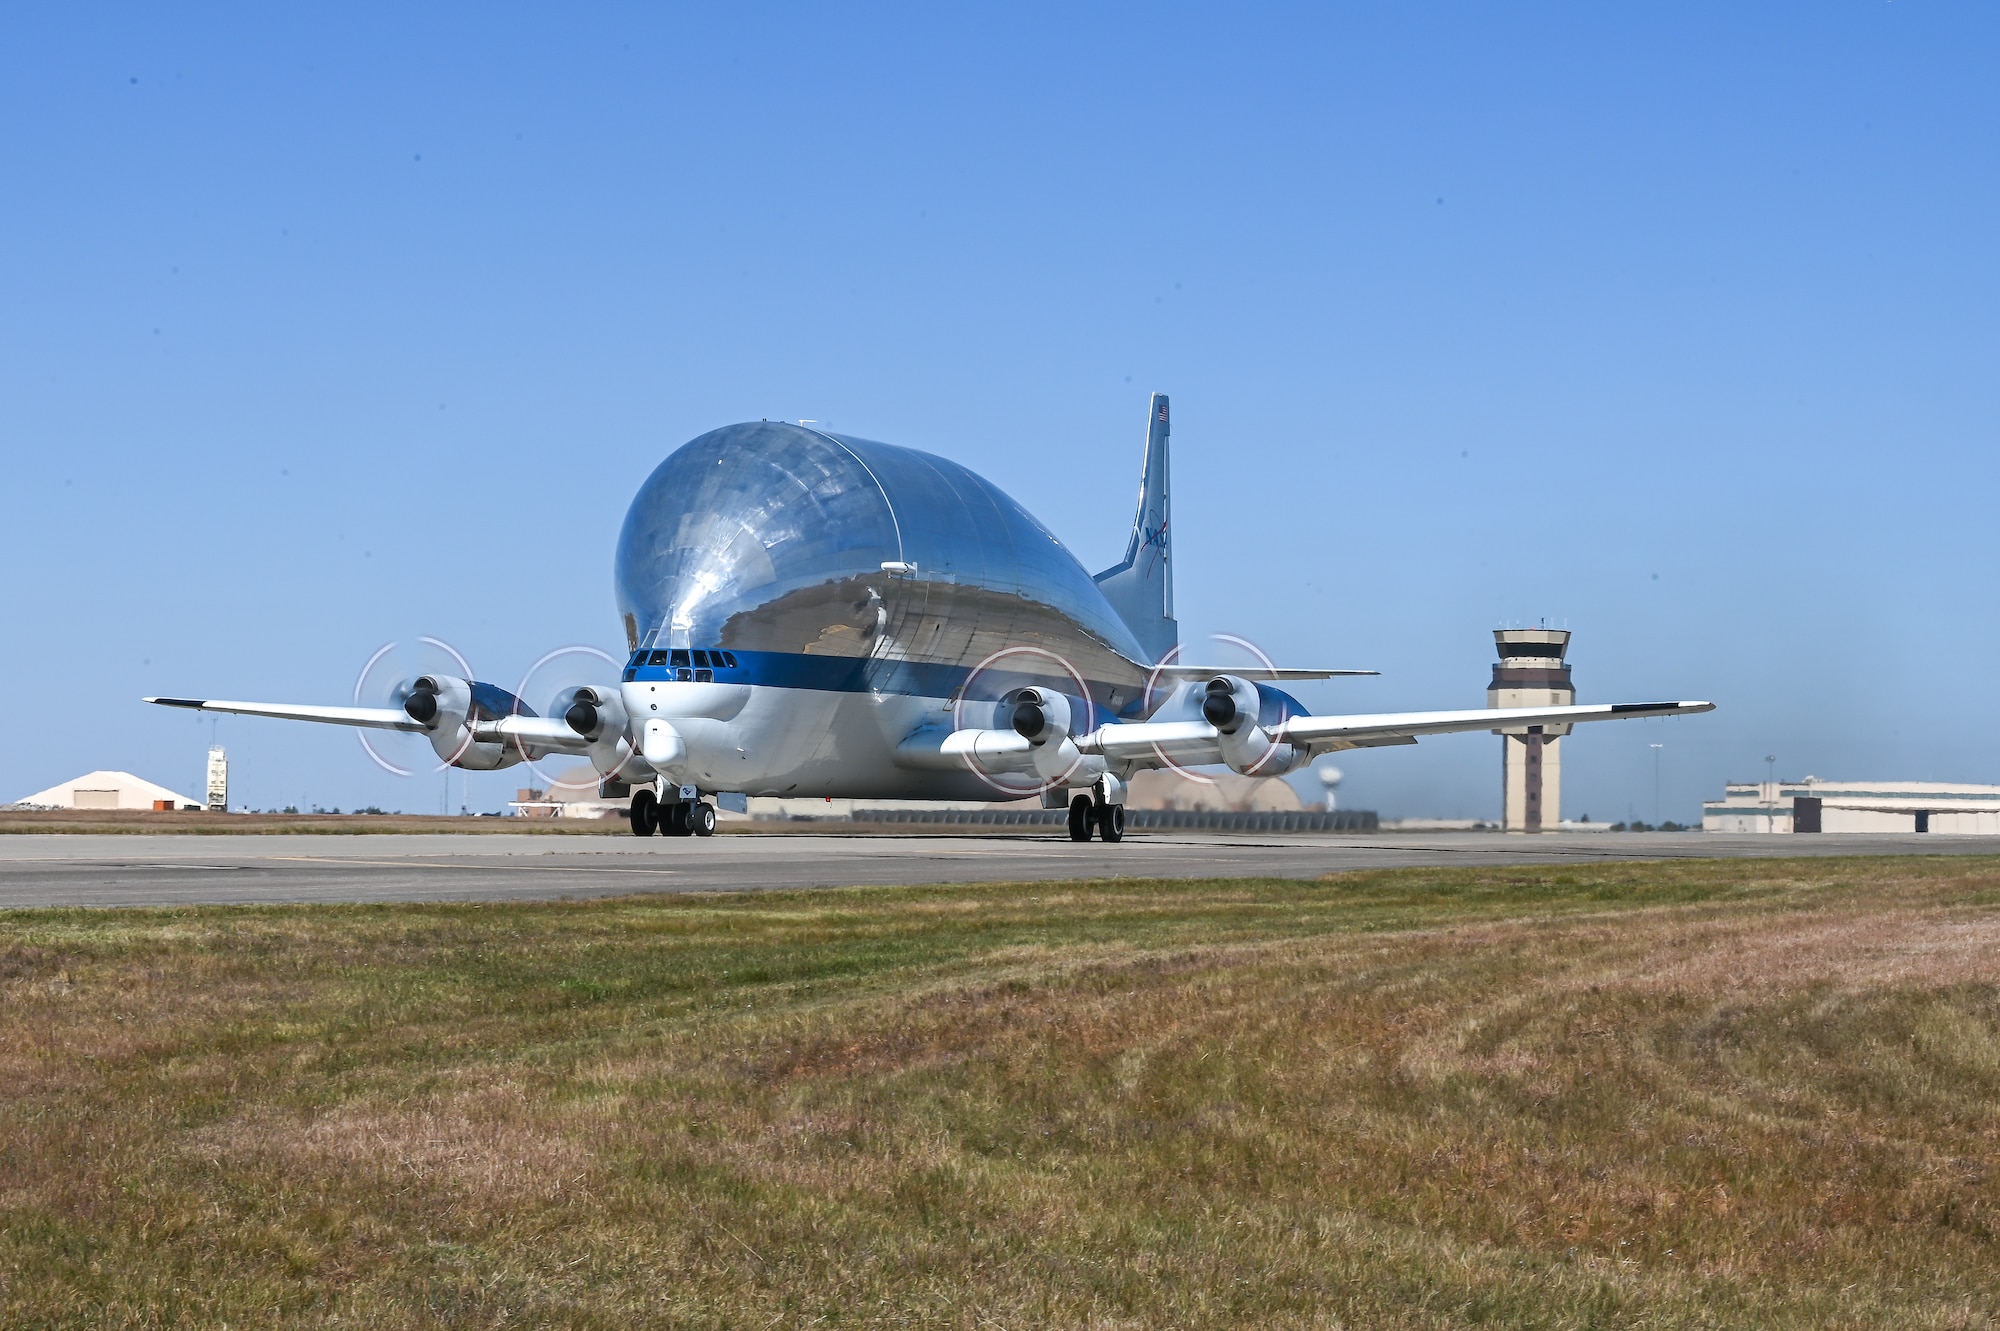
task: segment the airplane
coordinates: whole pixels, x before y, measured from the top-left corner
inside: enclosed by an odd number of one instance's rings
[[[163,706],[413,733],[427,738],[442,764],[485,772],[561,754],[588,757],[604,798],[625,800],[635,835],[712,835],[717,794],[966,800],[1041,797],[1048,807],[1067,807],[1071,839],[1122,840],[1128,781],[1137,770],[1222,765],[1244,776],[1283,776],[1332,751],[1415,743],[1422,736],[1468,731],[1565,734],[1575,723],[1708,712],[1711,702],[1685,701],[1315,716],[1278,684],[1375,671],[1184,664],[1173,599],[1168,396],[1152,395],[1137,506],[1124,560],[1092,577],[1049,529],[987,479],[940,456],[786,421],[745,422],[707,432],[668,455],[641,486],[625,517],[614,560],[615,593],[628,652],[617,687],[575,684],[558,692],[544,715],[495,684],[432,672],[398,685],[394,707],[322,706],[161,697],[143,700]]]

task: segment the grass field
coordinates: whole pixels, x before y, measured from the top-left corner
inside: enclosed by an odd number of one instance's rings
[[[0,1326],[47,1326],[1580,1326],[1977,1327],[2000,1321],[2000,860],[1916,859],[1715,862],[1351,874],[1323,881],[1142,882],[842,891],[541,904],[14,913],[0,918]]]

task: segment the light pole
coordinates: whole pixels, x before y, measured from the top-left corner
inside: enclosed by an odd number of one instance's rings
[[[1661,751],[1663,747],[1663,743],[1651,743],[1650,748],[1654,751],[1655,763],[1655,827],[1657,831],[1661,820]]]
[[[1767,782],[1763,789],[1764,801],[1767,811],[1767,829],[1775,832],[1775,811],[1777,799],[1777,792],[1775,780],[1775,755],[1766,754],[1765,759],[1767,766]]]

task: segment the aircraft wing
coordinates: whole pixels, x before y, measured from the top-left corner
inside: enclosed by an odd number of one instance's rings
[[[1575,705],[1543,708],[1489,708],[1448,711],[1292,717],[1269,729],[1270,741],[1308,747],[1316,752],[1415,743],[1420,736],[1480,730],[1514,730],[1531,726],[1689,714],[1714,710],[1713,702],[1673,702]],[[1173,721],[1108,725],[1076,741],[1080,751],[1116,760],[1169,758],[1176,762],[1195,764],[1221,762],[1222,733],[1205,721]]]
[[[1713,710],[1715,704],[1703,701],[1573,705],[1542,708],[1497,708],[1344,716],[1293,716],[1271,730],[1273,740],[1330,750],[1414,741],[1424,735],[1483,730],[1520,730],[1524,727],[1689,714]]]
[[[194,710],[307,721],[370,728],[423,733],[428,729],[399,708],[375,708],[263,703],[236,701],[148,697],[141,700],[153,704]]]
[[[149,697],[144,702],[193,710],[315,722],[432,735],[433,728],[415,720],[401,709],[265,703]],[[471,740],[514,745],[535,756],[551,752],[588,753],[593,742],[570,727],[563,719],[521,715],[508,715],[470,722]]]
[[[1113,760],[1163,756],[1182,762],[1200,764],[1220,761],[1218,754],[1219,732],[1205,721],[1170,721],[1108,725],[1077,741],[1079,751],[1088,754],[1099,754]]]

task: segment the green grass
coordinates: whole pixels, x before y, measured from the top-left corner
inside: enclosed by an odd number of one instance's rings
[[[851,890],[510,905],[15,912],[0,921],[0,1326],[46,1326],[1746,1326],[1976,1327],[2000,1323],[2000,860],[1915,858],[1402,871],[1292,881],[1138,882]]]

